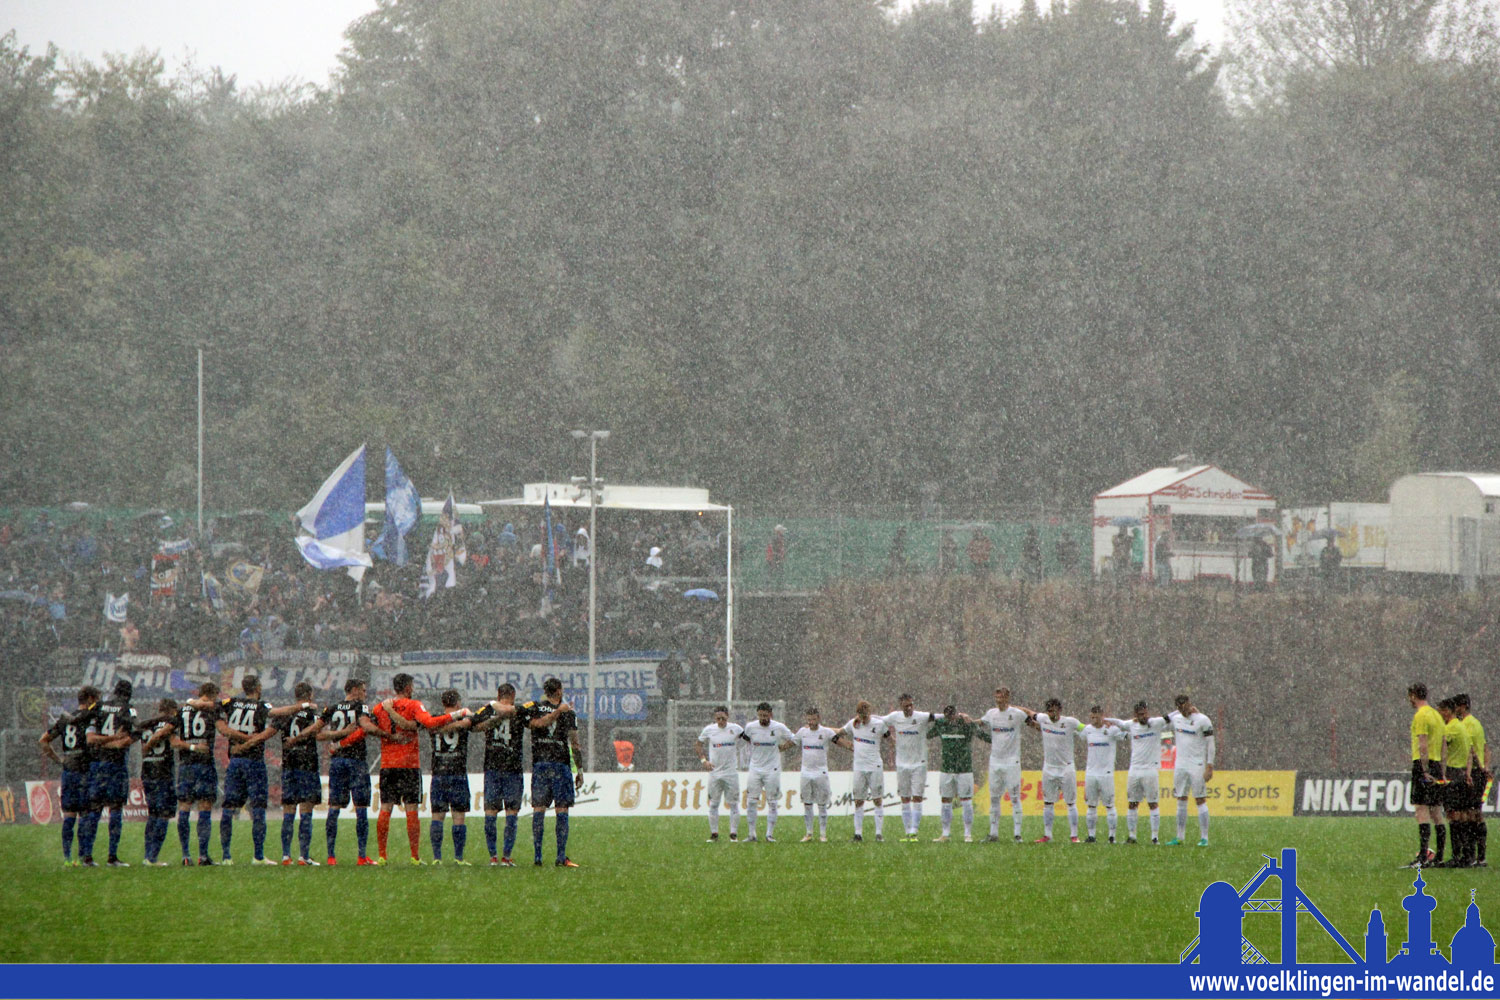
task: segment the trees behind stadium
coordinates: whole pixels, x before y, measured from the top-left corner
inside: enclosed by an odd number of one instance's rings
[[[1306,70],[1248,109],[1216,89],[1217,68],[1162,10],[1089,0],[973,26],[968,3],[925,4],[892,18],[870,3],[572,3],[385,4],[350,28],[341,74],[328,90],[245,89],[218,71],[169,79],[160,59],[145,55],[74,65],[0,41],[0,320],[7,344],[0,501],[188,505],[194,456],[194,345],[207,346],[208,505],[285,507],[357,440],[392,444],[416,482],[488,493],[578,467],[566,427],[612,427],[611,478],[698,480],[737,502],[813,497],[890,503],[937,482],[943,497],[1076,505],[1101,487],[1189,446],[1288,499],[1372,499],[1409,467],[1500,465],[1495,233],[1500,233],[1500,82],[1487,59],[1425,56]]]

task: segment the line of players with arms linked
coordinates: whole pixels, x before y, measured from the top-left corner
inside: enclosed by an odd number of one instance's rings
[[[1087,843],[1097,842],[1098,808],[1105,808],[1109,844],[1117,841],[1114,774],[1118,745],[1128,743],[1131,755],[1127,783],[1127,843],[1137,843],[1139,804],[1148,804],[1151,844],[1160,843],[1159,789],[1162,739],[1175,737],[1177,752],[1172,791],[1178,802],[1176,836],[1166,844],[1178,847],[1186,841],[1189,797],[1197,802],[1198,847],[1208,846],[1209,819],[1206,784],[1213,776],[1215,740],[1211,719],[1197,710],[1188,694],[1176,697],[1176,709],[1153,716],[1144,700],[1135,705],[1131,719],[1110,718],[1094,705],[1088,724],[1064,714],[1059,698],[1047,699],[1042,712],[1011,704],[1007,686],[995,689],[995,705],[976,721],[949,704],[941,713],[915,710],[912,696],[901,694],[896,712],[875,717],[867,700],[857,703],[854,717],[838,729],[822,725],[818,708],[806,710],[806,724],[795,732],[773,718],[770,704],[760,703],[756,719],[743,726],[730,722],[727,709],[721,705],[699,735],[699,761],[708,772],[709,842],[719,840],[720,802],[728,800],[730,841],[739,839],[739,745],[749,743],[746,790],[749,843],[758,840],[757,807],[763,793],[767,804],[766,841],[775,842],[783,750],[800,747],[800,794],[804,805],[805,843],[814,840],[814,811],[819,841],[827,841],[827,816],[831,798],[828,770],[828,748],[836,745],[852,752],[853,841],[863,841],[865,802],[873,804],[876,841],[883,840],[885,755],[882,740],[894,741],[897,794],[901,801],[904,842],[917,842],[927,781],[929,739],[940,741],[941,843],[951,840],[955,801],[960,805],[965,841],[973,841],[973,738],[989,742],[990,842],[1000,841],[1001,800],[1010,797],[1013,841],[1022,842],[1020,742],[1023,726],[1041,732],[1043,832],[1037,843],[1052,841],[1056,803],[1066,805],[1071,842],[1079,843],[1075,744],[1086,745],[1084,792],[1087,808]]]
[[[1455,868],[1486,867],[1487,826],[1483,813],[1493,774],[1483,725],[1471,710],[1471,698],[1462,692],[1429,705],[1427,685],[1418,681],[1409,686],[1406,697],[1414,710],[1411,726],[1412,779],[1411,794],[1419,836],[1419,853],[1405,867],[1436,867]],[[1451,855],[1445,859],[1445,840],[1451,840]],[[1428,846],[1435,827],[1435,851]]]
[[[359,865],[386,865],[390,820],[397,804],[404,810],[412,865],[419,865],[422,786],[418,737],[425,730],[431,743],[430,837],[434,863],[442,862],[444,821],[451,810],[454,863],[463,865],[471,795],[467,767],[469,733],[483,733],[485,830],[491,865],[511,867],[523,791],[523,744],[529,733],[531,748],[534,864],[542,865],[546,810],[555,810],[556,866],[578,868],[568,856],[569,810],[583,781],[576,712],[562,697],[562,681],[548,677],[540,700],[517,704],[514,686],[501,684],[496,699],[474,711],[461,706],[457,690],[442,693],[442,713],[434,716],[414,697],[412,676],[398,673],[392,680],[394,696],[367,706],[365,682],[348,680],[342,700],[323,708],[313,702],[311,685],[298,683],[293,704],[274,707],[263,699],[258,677],[245,676],[241,694],[223,697],[214,682],[201,684],[196,697],[181,702],[161,698],[155,716],[141,721],[131,703],[131,682],[118,680],[108,700],[92,685],[79,689],[77,712],[62,715],[39,739],[44,754],[61,764],[63,864],[95,867],[94,847],[103,811],[109,810],[107,865],[127,868],[118,853],[129,786],[128,755],[136,742],[142,746],[141,779],[147,806],[144,865],[158,867],[174,812],[183,865],[231,865],[234,819],[249,807],[254,865],[275,865],[264,853],[269,790],[264,748],[269,738],[280,737],[282,752],[282,865],[312,866],[313,808],[322,801],[318,743],[330,744],[326,864],[336,865],[340,811],[353,805]],[[378,858],[367,856],[371,781],[366,746],[379,743],[381,807],[376,822]],[[220,800],[220,860],[211,859],[212,807]],[[213,747],[216,737],[228,742],[221,795]],[[498,848],[498,813],[505,813],[503,852]],[[197,809],[196,855],[191,849],[192,812]],[[299,855],[291,855],[295,824]],[[79,858],[72,858],[76,828]]]

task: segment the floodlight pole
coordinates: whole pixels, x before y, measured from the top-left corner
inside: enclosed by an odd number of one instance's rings
[[[203,384],[203,349],[201,345],[197,349],[197,544],[201,547],[203,543],[203,470],[204,448],[204,407]]]
[[[588,681],[588,749],[586,757],[586,767],[591,774],[595,769],[595,717],[597,713],[597,698],[594,690],[596,655],[597,560],[598,550],[596,512],[598,495],[597,458],[597,442],[608,439],[609,430],[574,430],[570,433],[576,439],[588,438],[590,446],[589,508],[590,514],[589,542]]]

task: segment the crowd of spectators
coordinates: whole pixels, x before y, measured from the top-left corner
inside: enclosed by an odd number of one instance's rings
[[[377,559],[359,587],[344,571],[315,571],[305,563],[294,543],[291,521],[255,512],[213,520],[200,539],[193,527],[159,513],[116,519],[38,512],[0,524],[0,652],[13,675],[63,647],[168,654],[176,660],[240,649],[253,653],[299,648],[395,652],[426,649],[513,649],[584,655],[587,651],[589,559],[598,556],[598,650],[666,650],[694,663],[723,655],[724,535],[693,514],[600,513],[598,545],[591,544],[585,518],[574,524],[554,511],[550,575],[540,511],[519,507],[507,518],[464,523],[465,562],[456,571],[456,586],[421,597],[424,559],[435,525],[422,523],[407,536],[408,561],[402,567]],[[124,622],[108,620],[105,604],[112,595],[127,607]]]

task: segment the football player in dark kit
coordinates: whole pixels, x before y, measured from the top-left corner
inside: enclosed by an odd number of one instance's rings
[[[88,778],[92,755],[86,737],[86,732],[92,711],[102,695],[95,686],[83,686],[77,694],[77,709],[73,714],[62,713],[40,738],[39,744],[44,754],[62,766],[60,785],[63,818],[62,835],[65,866],[79,864],[71,858],[73,840],[79,817],[89,811]]]
[[[429,733],[431,745],[430,824],[430,844],[435,865],[441,864],[444,819],[450,809],[454,815],[452,832],[455,864],[465,866],[471,864],[463,859],[467,833],[466,816],[471,804],[471,794],[468,782],[468,752],[470,717],[451,722]],[[456,689],[449,689],[441,695],[441,705],[450,712],[461,705],[461,695]]]
[[[62,842],[65,866],[76,864],[72,857],[72,846],[78,817],[89,810],[88,789],[88,775],[92,756],[86,738],[86,730],[91,712],[100,699],[100,691],[92,686],[84,686],[78,691],[76,713],[61,715],[38,740],[43,753],[62,766],[60,785],[62,816]]]
[[[128,752],[135,739],[136,714],[130,703],[133,687],[129,681],[119,680],[115,685],[112,697],[96,706],[87,725],[86,738],[94,755],[89,774],[90,811],[84,816],[79,828],[79,840],[83,866],[93,867],[92,849],[101,815],[105,807],[110,810],[108,864],[113,867],[127,867],[118,857],[118,846],[123,828],[123,811],[129,795]]]
[[[297,829],[299,852],[297,863],[302,866],[317,866],[310,856],[313,827],[313,810],[321,799],[317,734],[324,728],[325,723],[312,703],[313,691],[312,685],[304,681],[294,685],[294,696],[299,704],[293,714],[281,718],[282,760],[281,802],[283,810],[281,836],[284,866],[292,865],[291,848],[294,822],[300,813],[300,824]]]
[[[246,804],[250,808],[252,823],[253,865],[274,864],[264,857],[268,781],[264,758],[264,743],[277,731],[270,726],[271,706],[262,699],[259,679],[254,675],[246,675],[242,682],[242,694],[223,699],[220,704],[217,729],[228,741],[228,762],[225,773],[220,818],[221,864],[233,864],[231,853],[234,817]]]
[[[522,757],[524,737],[528,729],[529,713],[515,705],[515,687],[508,682],[498,686],[496,700],[480,708],[472,718],[472,731],[485,733],[484,787],[485,835],[491,866],[515,867],[511,856],[516,839],[518,816],[524,792]],[[503,854],[497,853],[497,816],[502,807],[506,813]]]
[[[216,769],[212,753],[212,742],[217,713],[218,686],[211,681],[199,686],[198,699],[185,702],[179,709],[175,730],[170,737],[170,745],[178,754],[177,795],[178,804],[177,825],[184,866],[191,865],[190,840],[192,811],[195,803],[198,809],[197,856],[199,865],[212,865],[208,855],[212,816],[211,811],[218,794]]]
[[[569,810],[575,799],[574,790],[583,784],[583,772],[579,769],[575,778],[570,763],[570,749],[582,760],[576,715],[569,704],[562,700],[562,682],[557,678],[548,678],[543,685],[543,701],[526,703],[530,726],[533,768],[532,785],[534,865],[542,866],[542,845],[547,807],[554,807],[556,815],[556,867],[578,868],[567,855],[566,846],[569,830]]]
[[[167,863],[159,861],[159,853],[167,838],[170,821],[175,811],[174,783],[175,755],[170,739],[176,728],[179,706],[173,698],[162,698],[158,704],[158,716],[142,723],[138,733],[142,743],[141,779],[148,812],[145,834],[144,865],[165,868]]]
[[[365,703],[366,687],[364,680],[350,679],[344,685],[344,699],[326,708],[320,718],[326,726],[316,736],[316,740],[331,743],[329,766],[329,807],[326,821],[327,865],[337,865],[336,847],[340,809],[352,804],[356,813],[357,866],[374,865],[367,854],[368,826],[368,808],[373,798],[365,742],[367,734],[379,739],[393,738],[375,724]]]

